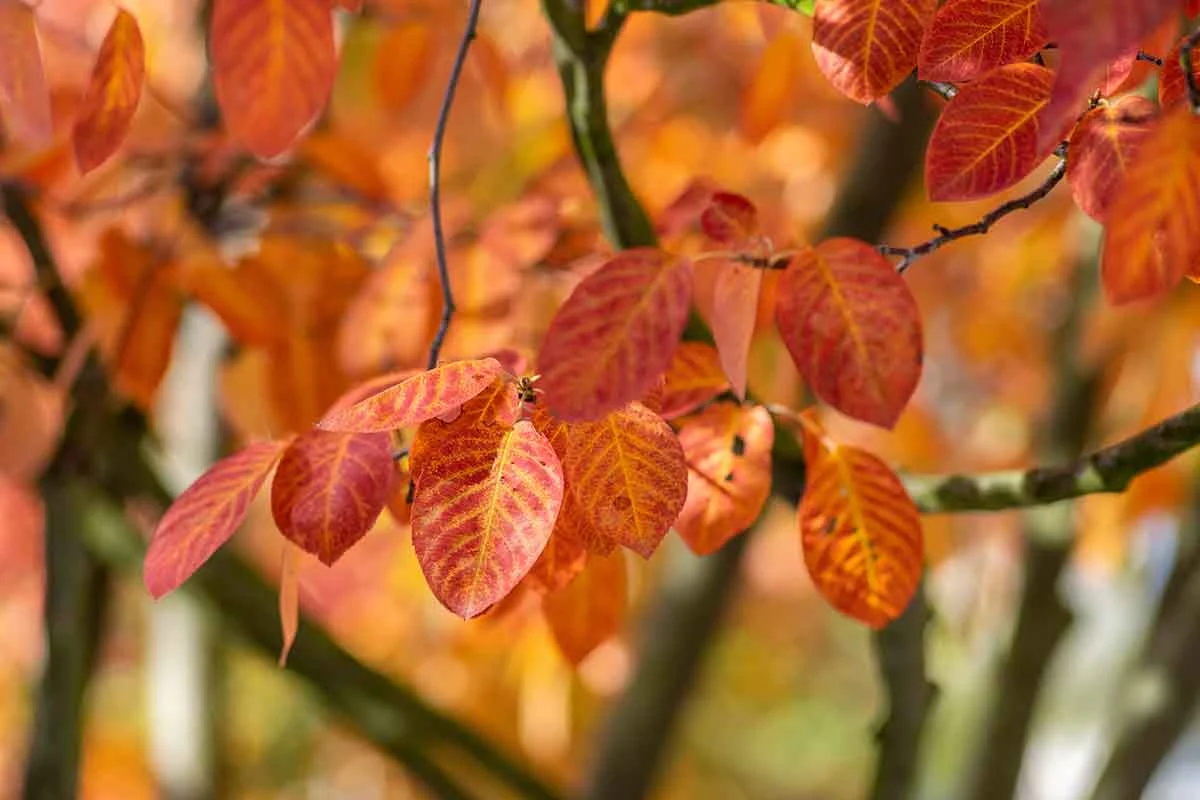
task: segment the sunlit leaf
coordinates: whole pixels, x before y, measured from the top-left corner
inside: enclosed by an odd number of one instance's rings
[[[798,509],[798,521],[805,563],[816,587],[834,608],[877,629],[885,626],[904,611],[915,592],[923,571],[923,540],[918,510],[893,472],[872,453],[853,447],[826,443],[814,448],[806,443],[807,484]]]
[[[733,262],[722,263],[716,278],[712,319],[712,331],[719,353],[721,365],[736,395],[744,397],[747,389],[749,352],[755,329],[758,308],[765,277],[765,270]]]
[[[665,376],[665,386],[658,411],[665,418],[670,419],[692,411],[730,388],[730,384],[722,367],[718,353],[711,345],[699,342],[682,342],[676,350]]]
[[[125,139],[140,100],[145,70],[145,50],[141,33],[135,18],[125,10],[119,10],[101,46],[73,133],[75,156],[81,172],[86,173],[100,165],[114,153]]]
[[[580,282],[550,323],[539,357],[540,385],[551,411],[566,421],[594,419],[643,397],[666,370],[686,324],[691,297],[691,262],[651,248],[623,251]]]
[[[1050,153],[1057,138],[1053,138],[1049,146],[1039,144],[1039,115],[1049,98],[1054,73],[1044,67],[1022,63],[1005,66],[964,87],[945,107],[932,133],[926,155],[925,180],[929,198],[935,201],[964,200],[987,196],[1012,186],[1026,176]]]
[[[494,358],[445,363],[431,371],[420,373],[351,406],[332,414],[319,422],[319,427],[328,430],[367,432],[388,431],[416,425],[428,419],[440,417],[454,411],[482,391],[502,373],[502,367]]]
[[[597,647],[619,632],[624,622],[627,608],[627,584],[625,555],[620,551],[608,556],[590,555],[582,571],[562,589],[547,596],[543,601],[543,609],[554,640],[568,661],[577,665]]]
[[[1025,60],[1048,42],[1048,34],[1039,9],[1039,0],[948,0],[935,14],[925,34],[919,57],[919,77],[924,80],[957,82],[975,79],[994,68]]]
[[[465,415],[449,426],[454,447],[424,448],[419,464],[414,446],[415,491],[412,512],[412,536],[417,558],[433,594],[450,610],[466,619],[477,616],[507,595],[534,565],[550,537],[562,502],[564,488],[562,466],[549,441],[527,420],[519,420],[511,427],[480,424]]]
[[[1155,109],[1151,101],[1136,95],[1129,95],[1112,104],[1103,104],[1089,111],[1076,126],[1069,141],[1067,169],[1067,178],[1074,198],[1081,209],[1091,217],[1102,222],[1121,182],[1133,162],[1136,153],[1150,131]]]
[[[0,113],[10,135],[33,148],[49,144],[53,133],[49,91],[43,66],[33,8],[21,0],[0,0]]]
[[[1138,150],[1138,156],[1129,167],[1115,192],[1107,216],[1106,235],[1102,257],[1102,278],[1106,294],[1111,302],[1118,304],[1160,296],[1174,288],[1200,255],[1200,238],[1195,234],[1200,228],[1200,121],[1185,104],[1179,106],[1156,121]]]
[[[771,450],[774,440],[774,428],[769,413],[761,406],[747,407],[718,402],[699,414],[680,421],[679,438],[688,467],[688,496],[675,526],[681,537],[693,551],[700,555],[712,553],[754,523],[769,497],[771,486]]]
[[[337,66],[330,6],[328,0],[214,0],[210,28],[210,48],[216,97],[230,132],[255,155],[270,159],[286,150],[323,107],[331,91]]]
[[[631,549],[646,558],[650,557],[677,518],[687,496],[687,469],[682,449],[675,434],[663,419],[636,402],[595,422],[575,424],[570,427],[565,468],[566,477],[584,517],[597,532]]]
[[[614,550],[617,544],[614,540],[595,528],[583,511],[572,487],[568,485],[565,490],[562,505],[556,520],[551,542],[560,541],[579,542],[585,551],[602,555],[606,555]],[[535,426],[550,442],[565,469],[572,426],[552,416],[543,404],[533,410],[532,419]],[[565,549],[568,553],[572,546],[566,545]]]
[[[151,540],[144,562],[144,580],[147,588],[155,598],[160,598],[181,585],[237,530],[247,515],[250,505],[290,441],[257,442],[218,462],[179,496],[160,520]]]
[[[393,475],[392,451],[389,435],[384,433],[365,434],[310,430],[298,436],[281,458],[272,486],[271,499],[272,514],[279,529],[286,538],[330,566],[370,530],[387,502]]]
[[[818,398],[851,417],[889,428],[895,424],[917,385],[921,373],[923,352],[920,312],[908,286],[891,264],[872,247],[854,239],[834,238],[799,253],[785,271],[779,286],[776,319],[780,333],[799,371]]]
[[[937,0],[822,0],[816,4],[813,20],[813,51],[818,67],[836,88],[851,99],[866,104],[876,100],[891,92],[916,66],[924,32],[935,11]]]
[[[575,515],[575,511],[567,512],[566,499],[568,491],[564,495],[564,505],[560,510],[554,530],[546,545],[529,573],[529,578],[539,591],[548,594],[558,591],[573,580],[584,567],[589,551],[581,540],[570,534],[564,533],[563,516],[568,513]]]

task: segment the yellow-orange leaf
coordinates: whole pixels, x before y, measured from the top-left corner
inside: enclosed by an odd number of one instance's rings
[[[562,502],[564,488],[562,466],[549,441],[527,420],[519,420],[511,427],[481,424],[466,415],[447,426],[453,446],[423,449],[419,465],[414,451],[415,490],[412,511],[412,539],[417,558],[433,594],[450,610],[466,619],[477,616],[506,596],[531,569],[549,540]]]
[[[771,450],[774,440],[774,430],[770,414],[763,407],[745,407],[721,402],[709,407],[699,414],[681,421],[679,437],[688,467],[688,496],[675,527],[688,546],[700,556],[712,553],[754,523],[769,497],[771,485]]]
[[[1102,280],[1108,299],[1116,304],[1157,297],[1173,289],[1200,256],[1200,144],[1200,121],[1184,103],[1159,119],[1153,126],[1121,181],[1109,208],[1102,262]]]
[[[1095,220],[1103,222],[1117,189],[1134,160],[1135,154],[1149,133],[1155,110],[1152,101],[1137,95],[1129,95],[1112,104],[1103,104],[1086,113],[1072,132],[1068,147],[1067,178],[1074,198],[1081,209]]]
[[[570,491],[564,491],[564,504],[560,509],[557,522],[549,540],[528,575],[538,590],[546,594],[557,592],[574,579],[584,567],[589,551],[581,540],[563,532],[562,519],[568,513],[566,503]]]
[[[235,532],[245,518],[251,503],[289,443],[285,441],[257,442],[218,462],[181,494],[162,517],[152,537],[144,562],[144,579],[146,587],[155,598],[160,598],[181,585]]]
[[[365,432],[388,431],[416,425],[426,420],[444,416],[454,411],[477,395],[502,374],[503,370],[497,359],[486,358],[446,363],[431,371],[420,373],[351,406],[335,412],[321,421],[319,427],[326,430]]]
[[[580,543],[587,552],[606,555],[616,549],[616,542],[593,527],[582,510],[571,486],[567,486],[564,492],[563,502],[552,535],[551,544],[556,540]],[[550,442],[565,469],[570,438],[570,426],[552,416],[543,404],[534,407],[532,419],[535,426]],[[569,544],[565,549],[570,550]]]
[[[380,43],[374,57],[374,75],[376,89],[381,100],[387,108],[395,112],[403,111],[419,92],[427,85],[434,52],[433,47],[434,42],[429,24],[420,19],[409,22],[401,22],[387,32]]]
[[[908,605],[921,578],[923,567],[923,540],[918,510],[893,472],[872,453],[853,447],[825,444],[815,447],[806,442],[807,483],[797,514],[805,563],[816,587],[834,608],[875,628],[881,628],[900,615]],[[813,435],[805,430],[806,440]]]
[[[390,438],[386,433],[365,434],[333,432],[314,429],[298,436],[282,457],[272,485],[271,502],[274,520],[285,537],[330,566],[370,530],[388,501],[394,471]]]
[[[230,132],[255,155],[270,159],[286,150],[323,107],[331,91],[337,67],[331,10],[328,0],[214,0],[210,33],[213,76],[216,96]]]
[[[620,631],[624,621],[627,607],[627,584],[625,556],[621,551],[607,556],[590,555],[583,570],[561,590],[547,596],[543,602],[543,609],[554,639],[567,660],[577,665],[598,646]]]
[[[771,40],[760,57],[742,98],[740,116],[740,129],[749,142],[760,142],[793,112],[801,93],[803,64],[802,55],[805,40],[797,32],[783,31]]]
[[[687,495],[687,469],[682,449],[675,434],[663,419],[640,404],[634,403],[595,422],[573,425],[569,428],[567,455],[564,465],[567,478],[583,516],[598,533],[649,558],[677,518]]]
[[[49,92],[44,70],[32,6],[20,0],[0,0],[0,112],[11,136],[32,147],[39,147],[49,143],[53,134]]]
[[[923,348],[919,308],[906,282],[876,249],[855,239],[834,238],[799,253],[785,271],[780,281],[775,318],[782,337],[799,371],[817,397],[848,416],[888,428],[895,424],[917,385],[922,370]]]
[[[1039,0],[948,0],[935,14],[924,37],[919,58],[919,75],[922,80],[959,82],[975,79],[995,68],[1024,60],[1039,50],[1048,41],[1048,33],[1040,12]]]
[[[686,323],[691,298],[692,270],[690,261],[653,249],[646,248],[622,251],[580,283],[553,318],[539,356],[540,387],[552,412],[567,421],[596,419],[644,396],[667,369]]]
[[[1039,144],[1039,115],[1049,98],[1054,74],[1045,67],[1023,63],[1007,65],[962,88],[942,112],[931,136],[926,155],[925,180],[929,198],[935,201],[972,199],[989,195],[1012,186],[1031,172],[1052,150],[1056,137],[1047,145]]]
[[[728,379],[721,365],[719,354],[712,346],[699,342],[682,342],[676,350],[665,376],[665,386],[658,411],[664,418],[670,419],[692,411],[730,388]]]
[[[73,142],[77,162],[81,171],[86,174],[109,158],[125,139],[141,96],[145,67],[145,51],[142,36],[136,19],[125,10],[119,10],[101,46],[73,133]]]
[[[822,0],[816,4],[813,19],[813,50],[818,67],[838,90],[853,100],[866,104],[883,97],[898,85],[916,66],[924,32],[936,9],[937,0]]]

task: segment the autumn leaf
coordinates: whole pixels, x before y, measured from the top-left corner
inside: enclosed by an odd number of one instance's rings
[[[394,469],[389,435],[335,432],[313,429],[298,436],[281,458],[272,486],[271,506],[274,519],[281,533],[300,548],[314,555],[327,565],[331,565],[371,529],[388,500]]]
[[[665,385],[658,413],[668,420],[687,413],[708,402],[729,389],[730,385],[720,361],[719,353],[711,346],[704,342],[681,342],[674,354],[665,376]]]
[[[415,451],[413,468],[416,481],[412,511],[412,536],[417,558],[432,592],[448,609],[467,619],[478,615],[506,596],[531,569],[549,540],[562,502],[564,488],[562,466],[549,441],[527,420],[519,420],[511,427],[481,424],[465,416],[449,426],[454,447],[426,448],[418,466]]]
[[[594,527],[582,509],[571,486],[567,486],[548,549],[557,541],[579,542],[587,552],[606,555],[614,550],[618,543]],[[534,425],[549,440],[565,470],[572,426],[556,418],[542,404],[534,407],[531,418]]]
[[[923,350],[919,308],[906,282],[875,248],[854,239],[834,238],[799,253],[785,271],[780,282],[775,318],[782,337],[801,374],[818,398],[849,416],[887,428],[893,427],[912,394],[921,374]]]
[[[925,180],[929,198],[934,201],[965,200],[987,196],[1014,185],[1031,172],[1050,153],[1058,137],[1054,136],[1049,146],[1039,144],[1039,115],[1049,98],[1054,73],[1044,67],[1022,63],[1007,65],[962,88],[944,109],[933,130],[926,153]]]
[[[382,39],[374,57],[374,75],[377,92],[384,105],[393,112],[402,112],[428,83],[434,53],[432,32],[428,23],[421,20],[401,22],[390,28]]]
[[[924,32],[936,9],[937,0],[823,0],[816,4],[813,20],[813,52],[819,69],[839,91],[857,102],[868,104],[890,93],[916,66]]]
[[[331,11],[328,0],[214,0],[210,32],[212,67],[216,97],[230,132],[255,155],[269,159],[285,151],[324,106],[331,91],[337,67]]]
[[[303,554],[297,551],[293,544],[285,541],[283,550],[278,601],[282,639],[280,653],[277,664],[281,667],[286,666],[287,658],[295,641],[299,625],[299,574],[300,564]]]
[[[893,472],[873,454],[857,448],[825,442],[814,448],[808,440],[814,435],[806,430],[806,487],[798,508],[798,522],[805,563],[816,587],[834,608],[877,629],[885,626],[904,611],[915,592],[923,571],[923,541],[918,510]]]
[[[49,91],[43,65],[33,8],[21,0],[0,0],[0,114],[11,136],[32,147],[41,147],[49,144],[53,134]]]
[[[596,419],[644,396],[668,367],[687,320],[691,296],[691,262],[652,248],[625,250],[582,280],[558,311],[548,329],[539,357],[540,387],[551,410],[565,421]]]
[[[696,554],[705,555],[716,551],[731,538],[749,528],[759,516],[770,494],[771,484],[771,450],[774,440],[774,429],[769,412],[760,406],[741,406],[720,402],[709,407],[699,414],[680,421],[679,438],[688,468],[688,490],[687,499],[675,525],[681,537]]]
[[[136,19],[122,8],[117,14],[101,46],[88,87],[85,94],[73,132],[73,140],[77,163],[81,171],[86,174],[100,165],[116,151],[125,139],[140,100],[145,70],[145,52],[143,40]]]
[[[663,419],[640,404],[634,403],[597,421],[572,425],[569,429],[567,455],[564,465],[567,482],[572,489],[583,516],[597,532],[647,558],[651,556],[678,516],[687,496],[687,469],[682,449],[675,434]]]
[[[701,212],[700,220],[701,228],[706,236],[716,242],[724,244],[736,244],[744,241],[755,234],[757,230],[757,209],[751,201],[742,195],[729,192],[722,191],[713,193],[706,208]]]
[[[145,558],[144,579],[146,587],[155,598],[160,598],[181,585],[229,539],[245,519],[250,505],[290,441],[257,442],[218,462],[181,494],[168,509],[155,529]]]
[[[590,555],[582,571],[562,589],[547,596],[543,601],[544,614],[556,644],[569,662],[577,665],[601,644],[619,632],[624,622],[627,608],[627,584],[625,555],[620,551],[607,556]]]
[[[369,397],[348,408],[337,411],[319,422],[317,427],[332,431],[351,431],[363,433],[388,431],[416,425],[428,419],[437,418],[452,412],[477,395],[503,373],[501,365],[493,358],[449,362],[427,372],[420,373]]]
[[[1115,193],[1108,212],[1101,271],[1105,292],[1112,304],[1120,304],[1157,297],[1173,289],[1200,256],[1200,237],[1195,236],[1200,227],[1200,121],[1184,103],[1155,122]]]
[[[581,540],[572,535],[563,532],[561,522],[564,516],[566,498],[570,493],[564,491],[564,505],[560,510],[555,527],[546,545],[528,574],[528,578],[541,593],[548,594],[557,592],[573,580],[584,567],[588,556],[588,549]]]
[[[1179,10],[1179,0],[1102,0],[1098,2],[1081,2],[1077,0],[1041,0],[1041,8],[1050,38],[1058,45],[1061,55],[1050,98],[1041,113],[1039,149],[1053,146],[1055,139],[1068,123],[1085,110],[1084,104],[1093,87],[1093,81],[1100,68],[1132,49],[1171,14]]]
[[[738,398],[744,398],[747,390],[749,352],[754,334],[758,308],[765,277],[765,270],[732,262],[721,263],[716,279],[712,320],[712,333],[717,346],[722,368]]]
[[[1073,131],[1068,145],[1067,178],[1077,205],[1095,220],[1105,222],[1107,211],[1139,148],[1150,131],[1155,109],[1152,102],[1141,96],[1129,95],[1111,104],[1103,103],[1085,114]]]
[[[1025,60],[1047,44],[1048,33],[1040,12],[1039,0],[948,0],[935,14],[925,33],[918,62],[918,74],[921,80],[959,82],[976,79],[995,68]]]
[[[1163,66],[1159,77],[1158,96],[1160,105],[1164,111],[1170,109],[1186,100],[1188,91],[1187,84],[1182,63],[1182,48],[1189,37],[1185,36],[1174,45],[1164,58]],[[1196,50],[1193,55],[1192,74],[1200,81],[1200,50]]]
[[[786,119],[800,98],[803,65],[802,54],[807,42],[797,32],[783,31],[768,43],[758,60],[747,87],[742,94],[739,127],[746,139],[754,143],[760,142]]]

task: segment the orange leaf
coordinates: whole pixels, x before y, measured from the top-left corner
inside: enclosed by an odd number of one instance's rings
[[[568,661],[577,665],[601,644],[619,632],[624,622],[627,606],[627,583],[625,557],[623,553],[618,552],[608,556],[591,555],[581,573],[561,590],[547,596],[543,602],[543,610],[554,640]]]
[[[109,158],[125,139],[140,100],[145,70],[145,51],[142,36],[135,18],[125,10],[119,10],[101,46],[73,133],[74,148],[79,169],[86,174]]]
[[[1052,147],[1056,135],[1082,111],[1099,69],[1137,46],[1142,39],[1153,32],[1170,14],[1179,11],[1179,0],[1101,0],[1097,2],[1081,2],[1077,0],[1041,0],[1041,7],[1050,38],[1058,44],[1061,57],[1051,96],[1043,111],[1039,147]]]
[[[384,35],[374,55],[374,73],[375,85],[380,99],[389,110],[396,112],[404,110],[423,88],[427,85],[434,52],[430,26],[423,20],[397,23]]]
[[[1187,84],[1181,59],[1182,47],[1189,37],[1185,35],[1175,44],[1165,57],[1163,67],[1160,74],[1158,92],[1159,103],[1163,110],[1168,110],[1187,99]],[[1200,52],[1194,52],[1192,68],[1193,75],[1200,81]]]
[[[310,430],[298,436],[282,457],[272,485],[272,514],[279,529],[285,537],[329,566],[371,529],[387,502],[394,472],[390,436],[384,433],[365,434]]]
[[[749,351],[755,330],[757,313],[765,275],[764,270],[732,262],[720,263],[715,285],[712,319],[712,331],[718,350],[722,367],[738,397],[744,399],[747,387]]]
[[[762,406],[750,407],[721,403],[709,407],[698,415],[681,421],[679,437],[688,467],[688,490],[687,499],[675,526],[681,537],[696,554],[705,555],[713,552],[754,523],[769,497],[771,485],[771,450],[774,440],[774,427],[769,413]]]
[[[581,282],[552,319],[539,358],[542,391],[551,410],[565,421],[596,419],[644,396],[669,365],[687,320],[691,296],[692,263],[655,249],[645,248],[622,251]]]
[[[925,180],[929,197],[933,201],[964,200],[986,196],[1010,187],[1026,176],[1049,154],[1057,137],[1047,146],[1039,145],[1039,113],[1048,100],[1054,73],[1044,67],[1022,63],[1007,65],[964,87],[945,107],[932,133],[926,155]]]
[[[570,493],[564,491],[564,505],[560,510],[554,529],[545,547],[530,571],[529,576],[538,590],[547,594],[557,592],[573,580],[585,566],[589,550],[580,539],[560,531],[562,520],[566,511],[566,499]]]
[[[934,15],[922,43],[919,59],[919,75],[922,80],[959,82],[975,79],[995,68],[1027,59],[1048,42],[1048,33],[1039,9],[1039,0],[949,0]]]
[[[353,374],[371,374],[381,369],[403,366],[424,366],[438,319],[439,300],[437,283],[432,280],[425,261],[401,252],[367,278],[342,319],[337,342],[340,362]]]
[[[806,441],[807,484],[798,509],[798,521],[805,562],[816,587],[834,608],[877,629],[885,626],[903,612],[915,592],[923,571],[923,540],[918,510],[893,472],[872,453],[853,447],[823,444],[814,448]],[[806,428],[805,439],[813,438]]]
[[[805,41],[797,32],[783,31],[769,42],[763,52],[743,94],[740,113],[740,128],[746,139],[753,143],[759,143],[792,112],[801,96],[804,66],[802,56]]]
[[[432,592],[448,609],[467,619],[478,615],[506,596],[529,571],[547,544],[562,502],[564,488],[562,466],[549,441],[527,420],[519,420],[510,428],[480,424],[466,416],[450,424],[453,446],[425,450],[418,467],[415,451],[413,469],[416,481],[412,514],[412,538],[417,557]]]
[[[1156,297],[1173,289],[1200,255],[1200,174],[1200,121],[1184,103],[1156,121],[1116,191],[1109,210],[1102,260],[1102,280],[1109,300],[1117,304]]]
[[[296,551],[291,542],[284,542],[278,601],[280,618],[282,643],[278,663],[280,667],[284,667],[296,637],[299,623],[299,571],[302,554]]]
[[[916,66],[924,32],[936,9],[937,0],[822,0],[816,4],[813,20],[813,51],[819,69],[839,91],[857,102],[868,104],[886,95],[900,83]]]
[[[677,518],[687,496],[687,469],[682,449],[675,434],[663,419],[640,404],[634,403],[597,421],[569,426],[567,458],[564,463],[566,476],[583,516],[598,533],[649,558]]]
[[[606,555],[615,549],[617,543],[593,527],[580,507],[572,487],[568,486],[564,493],[563,501],[550,542],[570,540],[580,542],[587,552]],[[566,465],[571,426],[553,417],[542,404],[533,410],[532,419],[535,426],[550,442],[561,462]]]
[[[1116,191],[1133,161],[1136,153],[1151,129],[1150,123],[1155,114],[1154,104],[1143,96],[1129,95],[1112,104],[1101,105],[1086,113],[1076,126],[1069,141],[1067,169],[1067,179],[1078,207],[1094,219],[1103,222]]]
[[[710,345],[699,342],[682,342],[676,350],[665,377],[665,388],[658,411],[664,418],[671,419],[689,412],[706,403],[730,388],[729,382],[723,369],[717,351]]]
[[[50,96],[44,71],[33,8],[20,0],[0,0],[0,112],[11,136],[32,147],[41,147],[49,144],[53,136]]]
[[[921,324],[918,306],[905,281],[873,247],[854,239],[834,238],[799,253],[781,276],[775,318],[782,337],[800,373],[817,397],[848,416],[888,428],[895,424],[917,385],[921,372],[923,353]]]
[[[284,152],[322,109],[331,91],[337,67],[331,11],[328,0],[214,0],[210,28],[212,66],[216,97],[230,132],[255,155],[268,159]]]
[[[286,440],[255,443],[215,464],[177,498],[161,519],[152,537],[144,562],[144,580],[147,588],[155,598],[160,598],[178,587],[209,559],[216,550],[229,539],[246,517],[251,503],[288,444]]]
[[[420,373],[321,420],[317,427],[327,430],[350,431],[366,433],[388,431],[416,425],[426,420],[443,416],[454,411],[481,392],[503,373],[501,365],[493,358],[448,362],[431,371]]]

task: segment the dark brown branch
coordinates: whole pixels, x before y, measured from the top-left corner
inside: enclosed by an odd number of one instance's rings
[[[481,0],[471,0],[467,18],[452,66],[437,118],[432,144],[428,153],[431,213],[438,275],[442,294],[442,309],[439,324],[430,347],[427,368],[431,370],[437,366],[441,349],[456,309],[450,279],[442,217],[441,198],[441,157],[450,114],[469,48],[475,37],[480,12]]]

